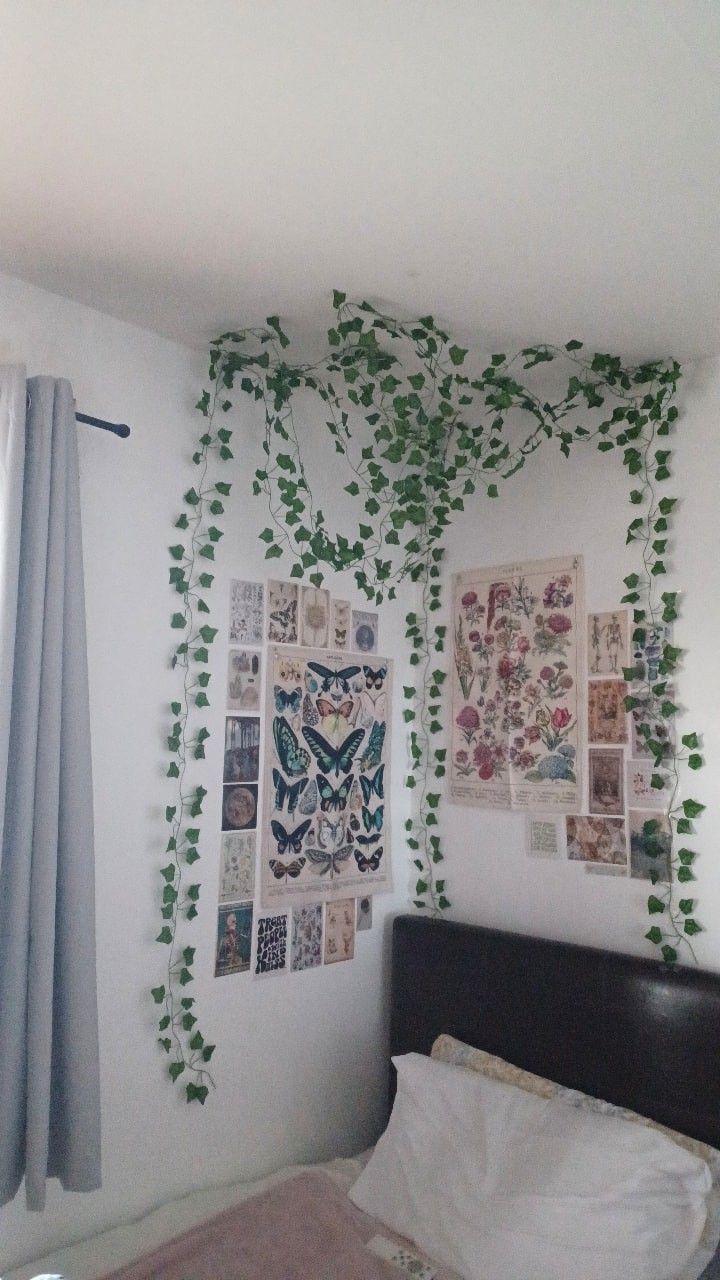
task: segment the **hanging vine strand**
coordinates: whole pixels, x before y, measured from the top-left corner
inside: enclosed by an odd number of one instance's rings
[[[414,795],[413,815],[406,823],[407,842],[417,870],[414,904],[438,913],[450,906],[440,865],[444,858],[439,831],[440,781],[447,770],[441,715],[447,626],[438,623],[445,534],[455,515],[480,496],[496,499],[500,488],[544,443],[555,442],[566,457],[577,443],[591,444],[601,452],[619,451],[635,486],[629,498],[638,511],[628,529],[627,542],[639,544],[641,564],[626,579],[625,602],[633,606],[633,642],[642,649],[649,631],[677,618],[677,592],[660,591],[675,499],[658,496],[658,488],[670,478],[670,449],[656,447],[657,439],[669,436],[678,415],[674,400],[681,371],[677,362],[651,362],[630,369],[608,354],[585,355],[581,343],[529,346],[511,357],[496,353],[476,377],[466,371],[467,350],[454,343],[430,315],[406,323],[335,291],[327,354],[314,364],[287,361],[288,338],[275,316],[264,327],[228,332],[210,344],[210,390],[204,391],[198,407],[209,421],[194,460],[202,468],[211,449],[228,458],[229,431],[211,427],[218,407],[227,412],[237,388],[259,404],[264,415],[263,462],[255,471],[252,491],[266,500],[270,523],[260,534],[268,561],[288,556],[291,576],[321,586],[326,571],[351,572],[359,591],[376,604],[395,597],[400,582],[417,584],[419,604],[405,619],[415,680],[404,688],[410,759],[406,783]],[[673,835],[686,835],[704,807],[692,799],[679,800],[680,765],[696,769],[702,763],[697,734],[686,734],[676,749],[671,724],[678,710],[667,679],[676,673],[682,654],[664,637],[657,681],[632,668],[624,673],[633,684],[626,703],[655,762],[652,787],[663,787],[668,772],[674,783],[670,820]],[[657,862],[647,909],[654,918],[647,935],[670,963],[700,928],[691,897],[677,899],[676,884],[693,881],[694,850],[669,846],[659,818],[646,823],[646,850]],[[330,530],[313,488],[301,432],[293,414],[298,392],[316,395],[338,463],[346,472],[345,493],[358,504],[357,530]],[[214,530],[170,551],[180,562],[174,584],[185,600],[181,624],[193,630],[194,557],[213,550]],[[555,361],[570,362],[562,396],[551,402],[530,385],[527,372]],[[168,741],[170,750],[184,748],[192,685]],[[185,495],[200,526],[207,496],[201,487]],[[186,670],[197,655],[194,638],[174,653]],[[176,1045],[171,1071],[198,1070]],[[175,1023],[171,976],[157,1003],[170,1001],[165,1014]],[[172,963],[177,964],[175,935],[178,911],[168,915]],[[169,887],[179,893],[180,853]]]

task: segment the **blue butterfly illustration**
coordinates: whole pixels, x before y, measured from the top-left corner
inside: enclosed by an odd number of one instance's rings
[[[374,792],[380,800],[384,798],[384,763],[377,770],[372,779],[364,776],[360,776],[360,783],[365,804],[368,805]]]
[[[384,806],[380,805],[373,813],[363,805],[362,812],[362,820],[366,831],[371,832],[374,830],[378,832],[382,830],[384,819]]]
[[[273,768],[272,773],[273,783],[275,787],[275,806],[276,810],[282,810],[287,799],[287,813],[292,814],[297,806],[298,801],[308,782],[308,777],[301,778],[298,782],[288,785],[282,775],[277,769]]]
[[[277,754],[284,771],[289,777],[297,777],[307,772],[311,759],[310,754],[301,747],[295,734],[285,718],[281,716],[273,719],[273,735]]]
[[[309,661],[307,666],[321,678],[320,691],[324,693],[330,693],[335,685],[340,694],[346,694],[350,692],[349,680],[360,671],[360,666],[352,665],[335,671],[320,663]]]
[[[377,871],[384,853],[384,848],[381,846],[372,853],[366,856],[359,850],[354,850],[354,855],[358,868],[361,873],[365,873],[369,871]]]
[[[289,850],[296,856],[300,854],[303,840],[311,824],[309,819],[304,821],[292,831],[288,832],[280,822],[274,819],[271,822],[271,830],[277,844],[277,854],[284,855]]]
[[[344,811],[347,805],[348,798],[354,779],[354,774],[348,774],[338,788],[334,788],[323,774],[318,773],[317,783],[320,799],[320,807],[325,812],[339,812]]]
[[[386,729],[385,722],[374,721],[370,732],[367,746],[359,762],[360,771],[365,772],[380,765],[381,761]]]
[[[274,698],[276,711],[281,714],[287,710],[292,714],[297,714],[301,708],[301,689],[297,687],[288,692],[278,685],[274,685]]]
[[[337,778],[341,773],[348,773],[351,767],[356,753],[364,737],[365,731],[360,728],[353,730],[338,747],[331,745],[323,735],[315,728],[308,726],[303,726],[302,733],[323,772],[328,775],[333,769]]]
[[[351,843],[332,852],[310,847],[305,850],[308,858],[319,871],[320,875],[330,874],[330,879],[341,872],[341,865],[349,859],[353,851],[353,847]]]

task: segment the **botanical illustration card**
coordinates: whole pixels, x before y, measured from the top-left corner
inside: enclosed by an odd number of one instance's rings
[[[256,833],[252,831],[225,832],[221,838],[220,877],[219,898],[221,903],[250,899],[254,897],[255,883]]]
[[[297,583],[270,579],[267,585],[268,597],[268,640],[273,643],[298,644],[299,588]]]
[[[248,782],[256,782],[259,777],[260,725],[259,717],[241,716],[227,716],[226,720],[223,782],[227,783]]]
[[[222,816],[222,831],[249,830],[254,830],[257,826],[258,784],[231,785],[223,785]]]
[[[229,649],[228,665],[227,706],[230,710],[257,714],[260,710],[261,671],[261,652],[245,649]]]
[[[309,647],[321,648],[328,647],[330,626],[330,596],[327,590],[304,585],[300,589],[300,625],[299,644]]]
[[[608,744],[626,744],[628,736],[627,715],[625,707],[625,700],[628,690],[624,680],[608,679],[599,679],[588,682],[588,739],[589,743]]]
[[[264,587],[262,583],[234,580],[230,583],[230,617],[229,638],[232,643],[242,643],[252,645],[260,645],[263,640],[264,600]]]
[[[285,914],[260,916],[257,921],[255,971],[256,976],[284,971],[287,965],[288,920]]]
[[[631,664],[634,669],[634,680],[654,683],[661,679],[660,666],[664,645],[672,643],[672,624],[657,623],[638,630],[642,632],[642,639],[633,642]]]
[[[316,903],[292,908],[291,969],[297,971],[320,966],[323,959],[323,903]]]
[[[351,624],[351,606],[349,601],[332,598],[331,606],[330,647],[337,650],[347,650],[350,646]]]
[[[589,780],[589,810],[591,814],[600,814],[623,815],[625,809],[624,792],[625,770],[623,749],[611,749],[591,748],[588,752]]]
[[[378,652],[379,620],[378,613],[352,609],[352,636],[351,647],[356,652],[366,654],[373,654]]]
[[[325,944],[324,957],[325,963],[329,964],[352,959],[354,955],[355,927],[355,899],[344,899],[325,903]]]
[[[567,842],[567,855],[570,860],[626,866],[628,855],[625,826],[625,819],[621,817],[568,816],[566,820]]]
[[[575,556],[559,560],[531,562],[468,571],[453,578],[453,647],[450,799],[460,804],[543,812],[576,812],[581,806],[580,744],[584,705],[578,694],[583,671],[585,628],[582,559]]]
[[[629,815],[630,843],[630,873],[632,878],[650,880],[653,871],[660,882],[670,882],[670,863],[672,840],[672,831],[669,819],[666,815],[637,810],[630,810]]]
[[[270,648],[267,655],[268,673],[266,697],[264,803],[260,850],[262,906],[267,909],[388,891],[392,884],[390,864],[388,796],[392,665],[386,658],[364,663],[361,656],[329,650]]]
[[[640,808],[664,812],[668,810],[671,802],[673,786],[671,776],[661,768],[656,769],[652,761],[629,759],[627,763],[627,788],[628,804],[634,808]],[[663,786],[655,787],[652,782],[653,778],[662,782]]]
[[[590,677],[623,677],[623,667],[628,667],[628,648],[629,618],[627,610],[620,609],[610,612],[588,614],[588,673]]]
[[[672,757],[674,745],[673,722],[662,719],[658,713],[662,699],[655,698],[642,688],[633,686],[631,690],[633,696],[640,700],[640,704],[632,709],[631,716],[632,746],[632,754],[635,759],[654,760],[654,752],[647,743],[652,742],[662,745],[665,756]],[[668,684],[663,696],[675,703],[675,691],[673,686]]]
[[[253,902],[247,902],[227,907],[222,905],[218,910],[215,977],[249,971],[252,939]]]

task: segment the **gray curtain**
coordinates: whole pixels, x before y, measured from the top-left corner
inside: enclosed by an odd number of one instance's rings
[[[71,384],[48,377],[25,379],[22,368],[0,369],[0,829],[2,836],[0,871],[0,1205],[13,1198],[25,1178],[27,1207],[44,1208],[47,1177],[56,1177],[67,1190],[88,1191],[100,1186],[100,1116],[95,957],[93,818],[85,619],[76,427]]]

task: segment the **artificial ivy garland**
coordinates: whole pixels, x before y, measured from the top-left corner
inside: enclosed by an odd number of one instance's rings
[[[376,604],[395,597],[396,586],[405,579],[420,585],[420,607],[405,618],[416,680],[404,688],[410,759],[406,784],[415,795],[414,813],[405,828],[417,871],[414,905],[439,913],[450,905],[439,869],[443,856],[438,829],[439,781],[445,774],[446,748],[439,744],[446,630],[432,618],[440,609],[444,533],[455,515],[479,492],[496,499],[499,483],[513,475],[546,440],[555,440],[566,457],[575,443],[592,443],[603,453],[618,449],[635,485],[629,499],[637,510],[626,535],[641,551],[639,569],[626,577],[624,602],[633,607],[633,641],[641,644],[649,627],[677,618],[677,592],[660,591],[675,499],[657,493],[670,476],[670,449],[657,447],[679,415],[674,400],[681,369],[676,362],[652,362],[630,369],[608,354],[583,355],[580,342],[526,348],[512,357],[496,353],[478,377],[463,372],[467,354],[428,316],[406,323],[335,291],[327,355],[313,364],[289,364],[284,355],[290,341],[275,316],[264,327],[226,333],[211,344],[209,374],[213,390],[205,390],[197,406],[206,421],[194,459],[200,478],[184,497],[187,509],[176,522],[186,539],[170,547],[170,580],[184,603],[170,623],[184,633],[171,659],[181,678],[168,745],[176,801],[167,808],[170,862],[163,869],[163,926],[157,940],[170,948],[166,982],[151,993],[163,1010],[159,1026],[172,1080],[186,1074],[186,1099],[204,1102],[211,1082],[204,1065],[214,1050],[196,1029],[191,999],[180,993],[192,980],[193,947],[179,948],[178,923],[195,915],[199,884],[184,885],[185,867],[196,861],[200,829],[184,825],[201,813],[205,790],[185,791],[187,762],[203,758],[207,727],[192,728],[196,708],[207,707],[210,674],[203,669],[216,630],[198,622],[213,577],[197,570],[201,557],[211,560],[222,531],[207,518],[221,516],[230,484],[206,482],[210,454],[231,458],[229,429],[215,426],[218,414],[229,411],[237,387],[264,408],[264,464],[255,471],[253,493],[266,497],[271,523],[260,533],[268,560],[290,555],[290,576],[322,585],[325,568],[352,572],[358,589]],[[670,724],[679,709],[670,696],[668,680],[677,671],[681,651],[665,642],[657,680],[638,684],[634,667],[623,672],[634,685],[625,707],[640,710],[639,730],[654,758],[653,788],[665,786],[660,768],[671,773],[673,784],[670,818],[674,836],[689,834],[704,806],[691,799],[678,801],[679,764],[702,765],[697,734],[686,734],[679,749],[653,737],[652,724]],[[349,479],[344,489],[360,508],[356,537],[330,531],[312,490],[292,405],[298,390],[318,396],[327,430]],[[654,921],[646,935],[670,964],[698,930],[693,898],[677,898],[677,885],[692,882],[695,853],[672,840],[670,882],[653,869],[648,909]],[[550,403],[522,379],[525,372],[563,357],[573,366],[563,396]],[[644,831],[650,856],[664,856],[658,819],[650,819]],[[593,425],[572,424],[578,412]]]

